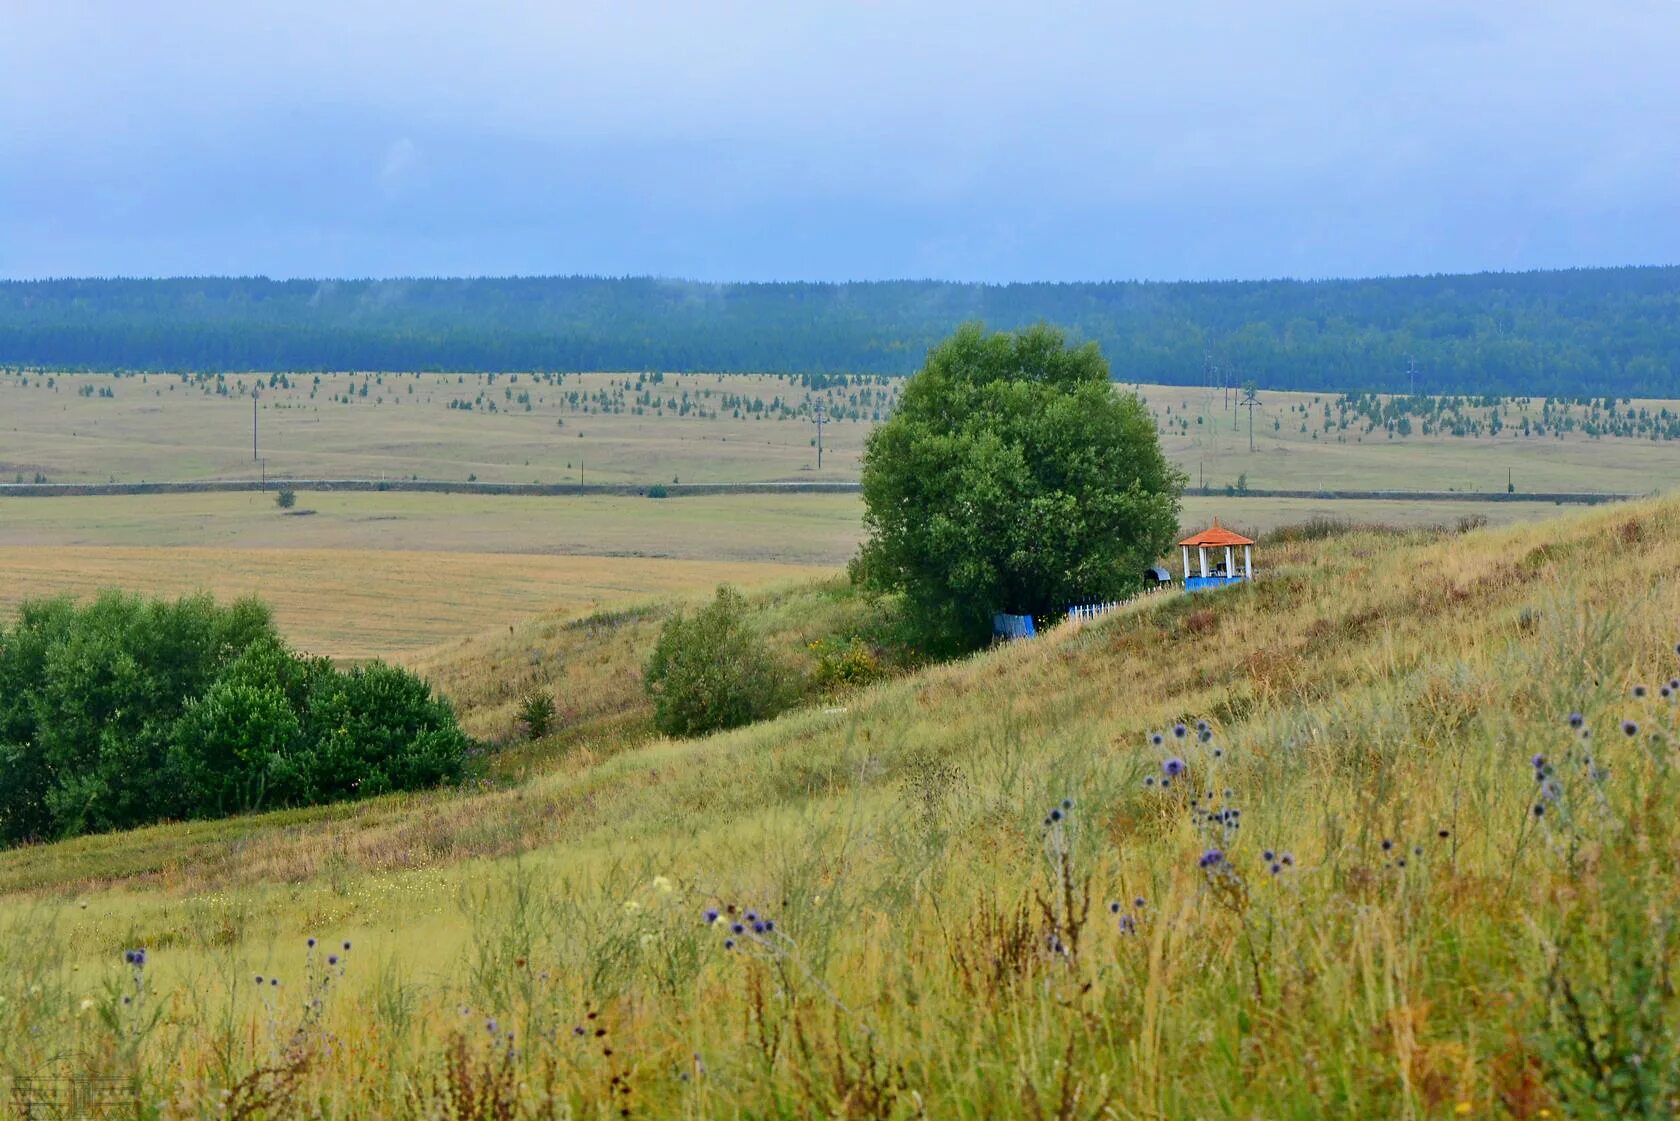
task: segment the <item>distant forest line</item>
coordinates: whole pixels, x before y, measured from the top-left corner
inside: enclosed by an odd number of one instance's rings
[[[1188,385],[1204,384],[1210,360],[1219,382],[1305,390],[1680,398],[1680,266],[1317,281],[1044,283],[991,285],[915,281],[720,284],[641,278],[554,278],[274,281],[261,278],[97,279],[0,282],[0,364],[58,369],[125,371],[624,371],[906,374],[918,367],[928,347],[969,319],[1007,330],[1044,320],[1100,345],[1118,380]]]

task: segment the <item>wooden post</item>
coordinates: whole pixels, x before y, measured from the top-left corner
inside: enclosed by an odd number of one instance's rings
[[[1251,580],[1253,575],[1252,560],[1252,545],[1244,545],[1245,571],[1245,578]]]
[[[1183,574],[1185,581],[1190,578],[1191,572],[1188,545],[1181,545],[1183,568]]]
[[[1209,576],[1206,548],[1205,546],[1198,546],[1199,564],[1201,577],[1205,579]]]

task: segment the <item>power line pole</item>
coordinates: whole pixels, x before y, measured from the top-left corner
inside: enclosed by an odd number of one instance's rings
[[[827,419],[822,398],[817,398],[813,412],[813,419],[816,426],[817,438],[817,468],[820,472],[822,467],[823,449],[822,435],[823,427]]]
[[[1251,384],[1243,388],[1244,398],[1240,404],[1249,410],[1249,449],[1251,453],[1255,451],[1254,440],[1254,410],[1258,404],[1256,388]]]

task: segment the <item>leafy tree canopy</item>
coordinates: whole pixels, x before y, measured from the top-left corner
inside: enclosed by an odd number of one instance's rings
[[[987,639],[992,613],[1054,615],[1080,599],[1118,597],[1140,586],[1144,569],[1170,545],[1178,525],[1178,497],[1186,478],[1164,458],[1152,418],[1136,397],[1111,385],[1108,366],[1093,343],[1070,349],[1059,331],[1042,325],[1020,333],[990,333],[971,323],[931,351],[923,368],[906,383],[897,413],[873,432],[865,449],[862,482],[869,538],[854,565],[854,575],[873,588],[903,592],[930,648],[969,648]]]

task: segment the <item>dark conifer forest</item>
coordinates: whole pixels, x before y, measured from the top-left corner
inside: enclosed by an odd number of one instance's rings
[[[544,277],[495,279],[271,280],[260,278],[90,279],[0,282],[0,365],[86,370],[275,371],[343,370],[614,370],[896,374],[914,371],[929,348],[966,320],[1008,330],[1044,321],[1100,345],[1118,380],[1199,385],[1212,364],[1220,381],[1312,390],[1545,395],[1680,396],[1680,266],[1319,281],[1044,283],[989,285],[919,281],[719,284],[645,278]]]

